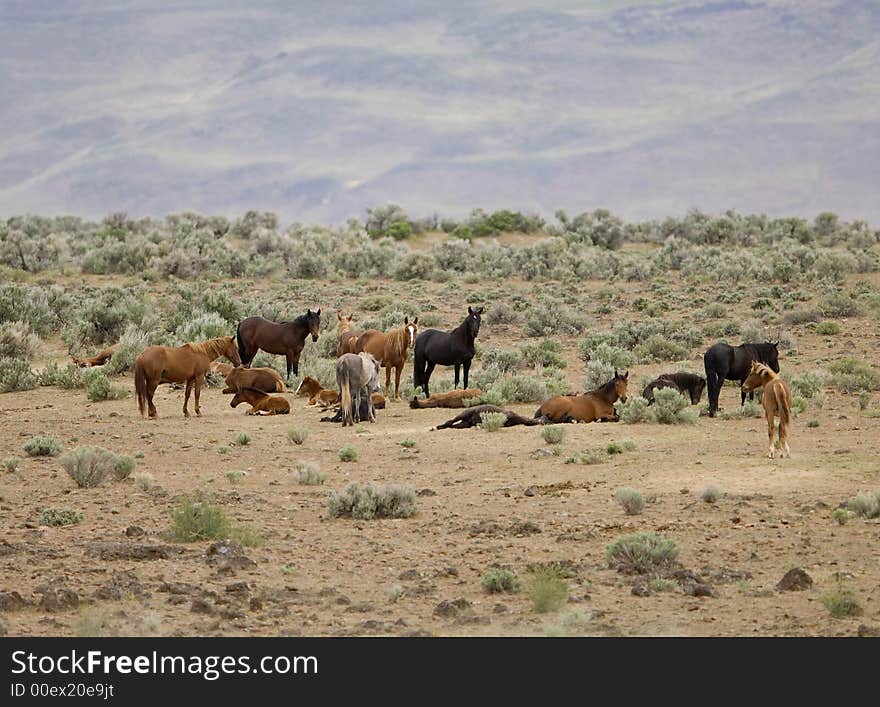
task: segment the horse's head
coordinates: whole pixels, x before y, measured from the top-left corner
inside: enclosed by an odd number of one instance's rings
[[[321,310],[320,308],[314,313],[310,308],[305,315],[309,333],[311,334],[313,342],[317,342],[319,337],[320,325],[320,318]]]
[[[72,362],[76,367],[83,368],[88,367],[89,363],[85,360],[71,355]]]
[[[628,372],[621,374],[615,369],[613,382],[614,384],[614,390],[618,399],[625,403],[627,399]]]
[[[742,388],[747,391],[750,391],[763,386],[765,382],[766,374],[765,365],[758,361],[752,361],[748,375],[742,384]]]
[[[406,333],[407,346],[411,348],[414,346],[415,338],[418,332],[418,317],[417,317],[411,321],[405,316],[405,324],[404,326]]]
[[[774,342],[768,341],[765,346],[765,353],[766,360],[764,361],[775,373],[779,373],[778,351],[779,341]]]
[[[226,337],[225,349],[222,354],[233,363],[236,367],[241,366],[241,361],[235,337],[231,336]]]
[[[369,376],[367,384],[367,389],[370,394],[379,390],[379,383],[380,363],[373,355],[365,352],[358,354],[362,357],[365,366],[369,372]]]
[[[699,403],[706,385],[706,381],[705,378],[700,377],[696,384],[690,392],[691,402],[694,406]]]
[[[480,307],[475,309],[470,306],[468,308],[468,316],[466,320],[469,334],[472,338],[476,338],[478,334],[481,322],[481,315],[484,311],[484,307]]]
[[[353,318],[353,313],[346,318],[341,312],[337,312],[338,328],[339,333],[344,333],[350,331],[351,326],[351,322]]]
[[[230,402],[230,407],[234,408],[243,402],[246,402],[245,398],[240,390],[235,393],[235,394]]]

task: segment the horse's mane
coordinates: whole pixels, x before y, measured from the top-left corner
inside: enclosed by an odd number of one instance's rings
[[[261,397],[269,397],[269,395],[264,391],[251,386],[239,386],[239,392],[243,391],[247,391],[256,394]]]
[[[766,377],[770,380],[777,378],[778,376],[769,366],[763,363],[755,361],[753,364],[756,373],[762,377]]]
[[[390,330],[385,336],[385,358],[389,359],[393,357],[402,357],[407,348],[407,344],[406,327]]]
[[[588,393],[599,394],[603,394],[608,395],[614,392],[615,388],[615,379],[613,378],[607,382],[591,391],[588,391]]]
[[[219,337],[200,342],[191,342],[184,345],[189,347],[196,352],[201,353],[210,357],[212,356],[216,357],[224,353],[228,345],[231,337]]]

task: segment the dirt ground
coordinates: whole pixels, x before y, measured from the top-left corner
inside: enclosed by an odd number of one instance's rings
[[[598,635],[855,635],[861,626],[880,626],[880,522],[854,519],[841,526],[831,518],[834,508],[857,493],[880,488],[880,420],[860,411],[856,398],[828,389],[823,409],[809,408],[793,421],[790,459],[767,460],[763,419],[700,419],[695,426],[596,424],[567,426],[561,456],[531,457],[545,445],[538,427],[428,431],[457,411],[411,410],[404,401],[378,412],[378,421],[352,429],[318,421],[321,413],[290,393],[291,416],[248,417],[215,388],[202,394],[202,418],[182,418],[182,391],[161,386],[157,395],[158,421],[141,420],[134,398],[89,404],[83,392],[46,388],[0,396],[0,458],[23,457],[16,473],[0,472],[0,630],[10,635],[543,635],[566,623],[569,633]],[[699,575],[715,596],[689,596],[680,586],[638,597],[632,588],[646,580],[609,569],[604,550],[618,535],[652,529],[678,542],[681,567]],[[161,537],[181,496],[204,490],[235,520],[258,529],[266,542],[230,556],[211,551],[213,543],[169,543]],[[131,478],[90,489],[78,489],[54,458],[27,458],[21,445],[40,432],[57,436],[66,450],[89,443],[140,457]],[[486,594],[479,581],[488,566],[499,563],[525,578],[528,564],[554,560],[571,563],[570,602],[560,613],[536,614],[525,594]],[[342,490],[349,481],[408,484],[418,492],[418,514],[410,519],[368,521],[328,518],[326,489]],[[810,371],[840,356],[853,355],[877,364],[878,321],[860,318],[842,322],[842,334],[826,338],[798,330],[799,355],[780,357],[786,372]],[[853,592],[864,612],[858,617],[832,619],[819,597],[841,586]],[[638,447],[596,465],[565,464],[568,454],[633,439]],[[618,487],[638,488],[649,501],[642,515],[627,516],[613,495]],[[75,509],[85,513],[81,524],[57,528],[39,525],[46,507]],[[517,331],[484,324],[479,339],[484,346],[509,346],[526,341]],[[299,486],[292,473],[296,462],[314,462],[329,476],[324,486]],[[795,565],[814,579],[805,591],[778,591],[775,584]],[[579,390],[584,367],[576,358],[577,339],[564,339],[568,381]],[[291,445],[285,432],[294,425],[309,429],[304,445]],[[725,494],[713,505],[700,500],[701,490],[714,484]],[[146,471],[156,479],[152,493],[139,489],[133,477]],[[720,405],[729,409],[738,405],[738,389],[725,386]],[[349,444],[358,450],[357,462],[339,462],[338,450]],[[460,320],[458,305],[440,308],[449,328]],[[672,368],[659,365],[633,367],[631,378]],[[252,435],[246,447],[233,442],[239,431]],[[537,404],[510,406],[531,417]],[[695,370],[703,368],[697,351],[691,360]],[[245,473],[235,481],[226,476],[231,470]]]

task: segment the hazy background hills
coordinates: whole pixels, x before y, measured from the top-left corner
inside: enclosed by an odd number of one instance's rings
[[[880,223],[880,4],[874,0],[793,0],[693,2],[403,2],[141,1],[1,0],[0,10],[0,216],[28,212],[97,216],[121,209],[136,217],[185,210],[234,215],[251,208],[276,211],[284,220],[337,222],[391,200],[413,215],[464,215],[473,207],[575,212],[604,206],[629,219],[678,215],[690,208],[811,216],[824,209]]]

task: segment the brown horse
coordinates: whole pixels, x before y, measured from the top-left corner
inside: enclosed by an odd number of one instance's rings
[[[94,356],[81,358],[71,356],[73,363],[78,367],[82,368],[99,366],[104,364],[111,359],[118,348],[120,344],[116,343],[104,349]]]
[[[400,400],[399,389],[400,379],[407,357],[409,348],[413,346],[418,329],[418,316],[412,322],[405,316],[405,322],[403,327],[385,333],[373,329],[367,330],[358,337],[355,346],[354,353],[366,352],[372,354],[386,370],[386,377],[385,394],[390,395],[391,372],[393,367],[395,374],[395,387],[394,400]]]
[[[285,355],[286,359],[287,376],[289,380],[291,373],[298,376],[298,363],[307,336],[311,334],[314,343],[319,337],[321,308],[314,312],[309,309],[306,314],[296,317],[293,321],[277,323],[259,316],[250,317],[239,323],[236,336],[242,364],[248,367],[259,349],[271,354]]]
[[[355,353],[354,346],[356,339],[360,336],[362,332],[354,332],[350,331],[353,314],[349,315],[348,317],[344,317],[341,313],[337,313],[338,327],[339,336],[337,348],[337,358],[345,353]]]
[[[628,373],[620,374],[615,370],[614,377],[605,384],[594,390],[581,395],[565,396],[556,396],[544,401],[535,414],[535,418],[544,418],[553,422],[567,422],[618,421],[619,418],[613,404],[618,400],[625,402],[627,398],[627,389]]]
[[[242,366],[236,366],[225,376],[226,388],[221,392],[225,394],[234,393],[240,389],[248,387],[257,389],[266,393],[283,392],[284,384],[280,374],[272,368],[246,368]]]
[[[792,395],[788,384],[783,380],[767,365],[753,361],[748,376],[742,386],[745,391],[752,391],[758,388],[763,388],[762,404],[768,426],[768,458],[774,458],[775,417],[779,417],[778,440],[778,445],[781,457],[790,456],[790,448],[788,442],[788,432],[791,420]]]
[[[211,373],[220,375],[224,377],[224,378],[236,368],[232,364],[215,361],[210,364],[209,371]]]
[[[200,417],[200,391],[211,362],[220,356],[224,356],[237,365],[240,361],[234,337],[228,336],[212,339],[198,343],[188,343],[180,347],[152,346],[145,349],[136,359],[134,368],[135,388],[140,412],[142,417],[148,407],[150,419],[157,416],[153,398],[157,386],[162,383],[186,383],[185,396],[183,408],[184,416],[189,418],[188,403],[192,388],[195,387],[195,414]]]
[[[435,408],[461,408],[465,407],[465,401],[483,394],[481,389],[458,389],[444,393],[436,393],[427,398],[420,400],[415,396],[410,403],[410,408],[414,409]]]
[[[243,402],[249,403],[252,407],[245,413],[248,415],[266,415],[289,414],[290,410],[290,406],[288,401],[282,397],[269,395],[262,391],[251,387],[242,387],[238,389],[229,405],[234,408]]]
[[[330,405],[335,404],[338,400],[338,391],[323,388],[318,380],[309,376],[305,376],[296,390],[296,395],[303,397],[308,396],[309,398],[308,405],[316,405],[320,402],[323,405]]]

